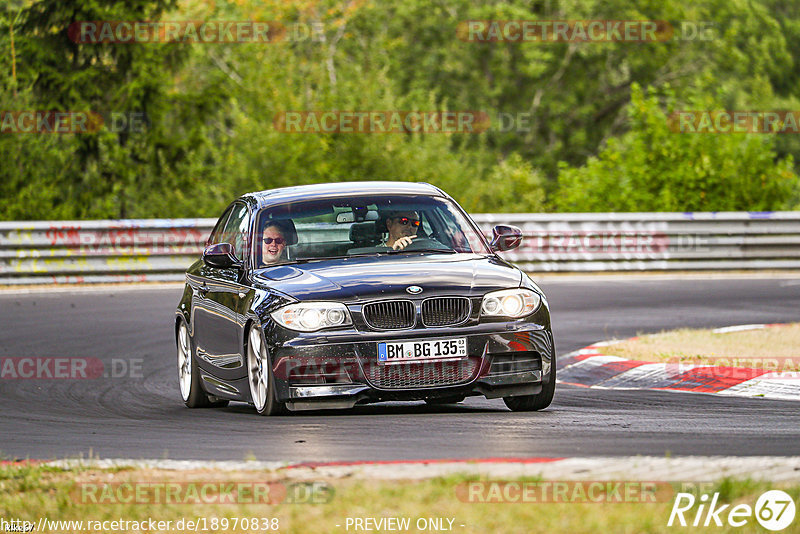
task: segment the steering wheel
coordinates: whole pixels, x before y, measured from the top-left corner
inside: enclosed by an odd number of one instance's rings
[[[442,250],[451,250],[450,248],[439,241],[435,239],[428,237],[421,237],[416,239],[415,239],[406,247],[402,250],[408,250],[410,251],[427,249]]]

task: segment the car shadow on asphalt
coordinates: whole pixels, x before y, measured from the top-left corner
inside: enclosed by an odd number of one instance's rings
[[[479,404],[466,402],[454,404],[430,405],[423,402],[389,402],[355,406],[349,409],[308,410],[289,412],[289,416],[293,417],[314,416],[365,416],[388,415],[456,414],[463,413],[486,413],[511,412],[502,402],[490,404],[484,401]],[[256,415],[255,411],[251,405],[236,403],[222,409],[229,412]]]

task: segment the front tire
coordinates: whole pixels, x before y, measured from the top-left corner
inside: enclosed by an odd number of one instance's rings
[[[503,397],[504,402],[508,408],[515,412],[528,411],[538,411],[547,408],[553,400],[556,380],[556,364],[554,356],[551,361],[551,371],[549,381],[543,385],[542,391],[538,394],[534,395],[511,397]]]
[[[277,415],[284,412],[286,408],[285,404],[277,401],[274,377],[268,353],[260,329],[254,326],[249,331],[247,353],[248,379],[252,401],[257,412],[263,416]]]
[[[223,407],[228,405],[228,400],[211,400],[201,386],[199,372],[193,354],[192,342],[185,321],[181,320],[178,327],[177,336],[177,358],[179,385],[182,399],[187,407],[191,408],[212,407]]]

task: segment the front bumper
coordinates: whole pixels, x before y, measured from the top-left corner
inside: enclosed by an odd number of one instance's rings
[[[297,337],[271,349],[277,399],[293,410],[332,408],[350,408],[357,404],[394,400],[417,400],[462,397],[480,395],[490,398],[537,394],[549,379],[553,352],[552,334],[547,326],[534,323],[513,322],[509,323],[491,323],[453,329],[431,329],[397,332],[374,332],[349,339],[345,336],[336,337],[329,335]],[[386,365],[377,362],[377,343],[383,341],[406,341],[412,339],[437,339],[466,337],[468,358],[457,360],[445,360]]]

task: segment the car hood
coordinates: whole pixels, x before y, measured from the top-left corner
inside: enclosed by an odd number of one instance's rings
[[[331,300],[362,301],[401,295],[409,298],[406,288],[415,284],[424,290],[418,295],[423,297],[446,293],[468,296],[478,296],[495,289],[519,287],[522,275],[520,270],[495,257],[470,254],[435,254],[411,255],[401,254],[396,256],[356,257],[275,266],[256,271],[255,276],[257,281],[299,300]]]

